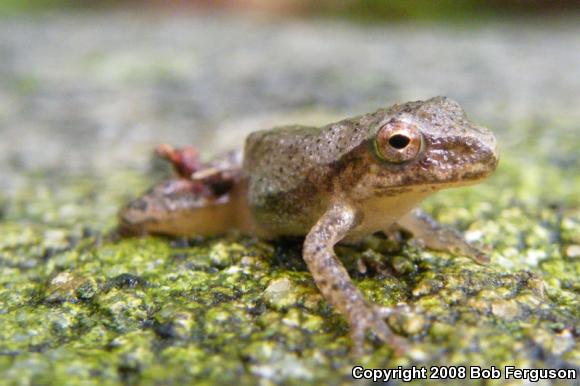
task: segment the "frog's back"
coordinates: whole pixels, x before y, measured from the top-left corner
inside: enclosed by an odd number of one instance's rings
[[[250,177],[252,187],[255,188],[254,194],[260,196],[272,193],[287,193],[305,183],[308,177],[307,173],[318,166],[316,160],[310,153],[314,144],[319,130],[315,128],[300,126],[291,126],[256,132],[252,133],[246,140],[244,159],[244,169]]]
[[[259,227],[268,229],[273,235],[282,234],[290,235],[304,233],[302,228],[306,228],[309,224],[307,213],[312,212],[314,202],[321,201],[317,197],[319,193],[315,186],[320,184],[319,166],[314,157],[308,156],[318,136],[318,129],[304,126],[290,126],[252,133],[247,139],[244,151],[244,172],[248,180],[248,204],[255,221]],[[304,202],[307,196],[311,200]]]
[[[273,234],[301,235],[306,233],[325,209],[333,190],[332,182],[337,162],[343,153],[347,153],[358,139],[352,137],[356,121],[346,120],[321,128],[298,126],[291,126],[256,132],[247,137],[244,154],[244,172],[248,180],[248,204],[255,219],[258,224],[269,229]]]

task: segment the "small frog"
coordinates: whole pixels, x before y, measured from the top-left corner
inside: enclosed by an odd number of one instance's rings
[[[367,331],[371,331],[399,351],[405,350],[406,341],[392,333],[384,319],[398,309],[379,307],[369,303],[355,286],[333,249],[338,242],[352,243],[376,232],[392,233],[395,228],[407,231],[429,248],[469,256],[481,264],[487,261],[486,256],[463,239],[459,233],[441,226],[421,211],[414,209],[421,201],[438,190],[476,183],[489,176],[499,163],[495,136],[487,129],[470,123],[458,103],[446,97],[437,97],[424,101],[408,102],[320,127],[289,126],[251,133],[246,140],[244,153],[234,152],[205,164],[201,163],[194,148],[174,149],[166,145],[157,148],[158,154],[172,162],[179,177],[159,184],[120,211],[120,229],[131,234],[214,235],[236,228],[246,233],[269,239],[281,236],[304,236],[303,257],[321,293],[349,322],[355,350],[360,351]]]

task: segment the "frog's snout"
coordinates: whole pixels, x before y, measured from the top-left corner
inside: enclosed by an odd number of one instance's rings
[[[498,165],[500,157],[500,150],[496,139],[493,136],[494,140],[494,145],[492,153],[493,153],[494,165],[494,170],[497,165]]]
[[[474,131],[476,133],[471,139],[467,141],[470,150],[466,159],[470,160],[465,167],[469,179],[479,180],[487,177],[494,172],[499,162],[499,156],[500,154],[497,140],[494,134],[486,128],[480,127],[476,127]]]
[[[486,133],[480,138],[483,158],[486,164],[489,165],[490,171],[489,169],[490,174],[495,170],[499,162],[500,153],[499,149],[498,142],[494,134],[488,129],[484,129]]]

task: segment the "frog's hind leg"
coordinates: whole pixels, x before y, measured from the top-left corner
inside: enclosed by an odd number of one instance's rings
[[[202,164],[196,149],[192,147],[174,148],[168,145],[160,145],[156,150],[157,155],[169,161],[172,165],[178,178],[167,180],[153,187],[141,197],[131,202],[119,212],[119,234],[125,235],[163,234],[172,235],[213,235],[223,233],[229,229],[237,227],[242,216],[241,198],[244,190],[241,168],[241,152],[230,152],[207,163]]]
[[[423,211],[419,209],[415,209],[396,222],[395,227],[409,232],[426,247],[430,249],[464,255],[472,259],[481,265],[489,262],[489,257],[481,251],[467,242],[459,232],[441,225]]]
[[[306,237],[303,250],[303,257],[318,287],[324,296],[341,314],[347,318],[351,328],[351,334],[356,355],[361,353],[366,331],[370,330],[382,340],[388,343],[398,352],[405,351],[407,341],[394,335],[389,328],[384,319],[389,313],[383,308],[376,307],[368,303],[360,291],[356,288],[344,267],[335,255],[333,248],[335,244],[345,237],[348,232],[357,225],[357,217],[355,211],[348,207],[341,205],[336,205],[323,215]]]
[[[151,189],[142,196],[132,201],[119,212],[119,233],[126,236],[151,234],[180,235],[188,236],[195,235],[204,235],[209,236],[223,233],[235,226],[237,216],[236,209],[238,192],[236,187],[216,197],[209,187],[194,181],[185,179],[173,179],[162,182]]]

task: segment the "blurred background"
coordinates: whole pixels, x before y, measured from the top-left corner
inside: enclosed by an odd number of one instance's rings
[[[387,345],[378,346],[367,368],[436,364],[579,369],[580,239],[580,9],[579,0],[350,0],[90,1],[66,0],[40,1],[0,0],[0,384],[9,384],[253,384],[352,384],[346,324],[322,302],[300,257],[300,246],[229,237],[203,240],[133,239],[116,243],[100,241],[116,224],[116,211],[130,199],[169,175],[169,168],[152,157],[152,148],[160,143],[197,146],[205,156],[241,146],[248,131],[294,123],[323,124],[401,102],[444,95],[457,99],[474,122],[490,127],[497,136],[502,156],[497,172],[483,184],[437,193],[422,205],[434,218],[463,232],[469,241],[487,246],[493,263],[486,267],[411,247],[387,256],[372,247],[361,253],[342,247],[337,250],[369,298],[390,305],[407,299],[426,313],[413,314],[399,331],[413,337],[409,358],[393,357]],[[384,271],[362,275],[358,256],[386,264]]]
[[[506,166],[515,165],[503,174],[507,180],[527,171],[531,182],[538,186],[533,199],[549,198],[556,188],[566,200],[575,200],[572,188],[577,182],[580,111],[580,7],[578,1],[521,0],[361,1],[246,0],[218,1],[54,1],[50,2],[3,0],[0,4],[0,194],[5,218],[34,219],[43,222],[75,222],[84,216],[96,222],[113,220],[118,203],[153,181],[138,178],[150,169],[151,148],[159,143],[192,144],[203,149],[206,155],[241,146],[246,132],[289,123],[319,124],[404,101],[443,95],[459,100],[474,121],[492,128],[499,135]],[[68,183],[84,180],[82,205],[77,202],[78,193],[61,195]],[[104,193],[118,191],[121,197],[101,200]],[[49,215],[48,205],[62,208]]]

